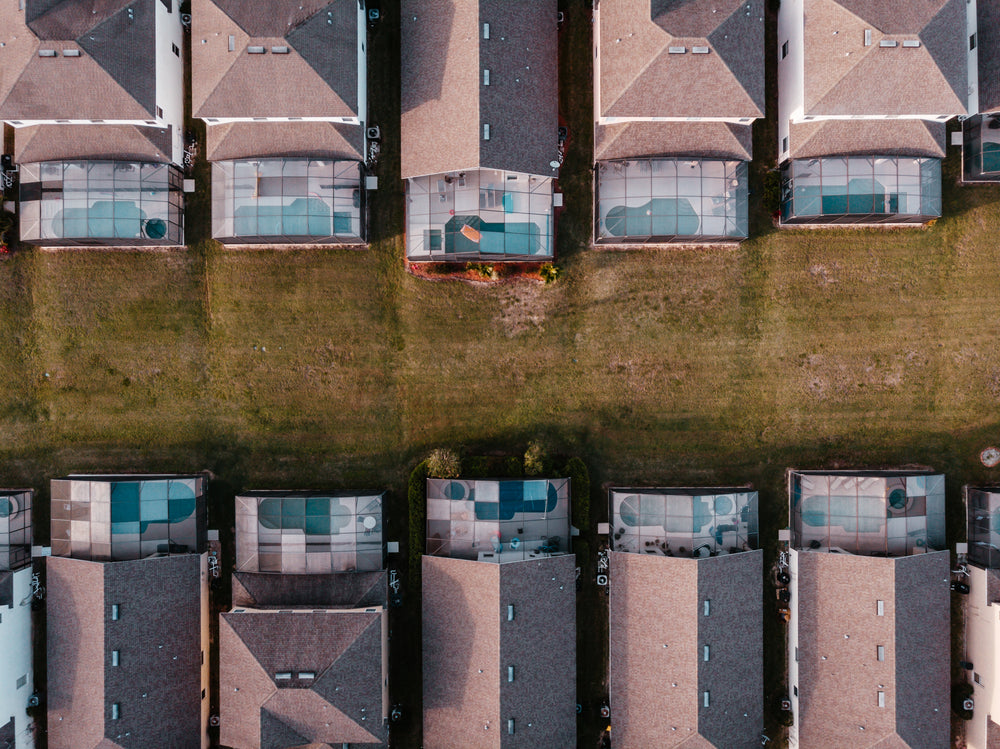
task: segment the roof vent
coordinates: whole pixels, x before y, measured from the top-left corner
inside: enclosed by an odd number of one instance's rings
[[[682,54],[686,53],[686,47],[680,46],[672,46],[668,48],[668,54]]]
[[[57,50],[47,49],[41,49],[37,52],[39,57],[57,57],[58,55]]]
[[[710,54],[710,48],[706,46],[693,46],[692,49],[692,53],[697,54]]]
[[[270,51],[274,54],[289,54],[289,48],[286,46],[272,46]]]
[[[890,40],[882,39],[879,43],[879,47],[893,48],[899,46],[896,40]]]
[[[276,680],[291,680],[292,676],[291,672],[278,672],[274,675]]]
[[[248,46],[246,51],[250,54],[266,54],[266,49],[262,46]]]
[[[315,679],[315,672],[309,671],[303,671],[298,673],[298,679],[304,679],[308,680]]]
[[[872,33],[871,29],[864,29],[864,46],[871,46],[872,42]]]
[[[79,49],[64,49],[62,53],[64,57],[80,57],[81,53]]]
[[[917,48],[921,46],[920,40],[905,40],[901,43],[904,48]]]

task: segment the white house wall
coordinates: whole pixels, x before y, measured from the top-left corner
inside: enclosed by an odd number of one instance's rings
[[[778,139],[779,163],[788,158],[788,151],[784,146],[785,140],[789,135],[790,123],[802,117],[804,104],[804,0],[783,0],[779,8],[777,41],[779,98],[778,103]],[[788,43],[788,55],[781,60],[781,49],[784,42]]]
[[[787,654],[788,674],[788,696],[791,701],[794,723],[788,730],[788,749],[797,749],[799,745],[798,727],[799,723],[799,704],[798,697],[795,693],[799,678],[797,654],[798,646],[798,618],[797,603],[799,599],[798,590],[798,552],[792,548],[789,553],[789,566],[788,573],[790,577],[789,590],[791,595],[790,616],[787,629],[787,638],[788,650]]]
[[[184,32],[180,19],[179,0],[171,0],[172,12],[168,12],[163,3],[158,0],[155,4],[156,34],[156,104],[162,111],[162,117],[157,117],[157,124],[172,127],[172,161],[179,165],[183,162],[184,108],[184,83],[183,54]],[[176,45],[181,55],[174,55],[172,45]]]
[[[29,594],[32,569],[28,567],[13,573],[13,604],[11,608],[0,606],[0,662],[0,724],[5,724],[12,715],[15,719],[15,749],[33,749],[34,745],[31,721],[26,712],[28,700],[34,689],[32,661],[31,605],[19,605]],[[24,684],[19,688],[16,683],[24,677]]]
[[[967,109],[970,116],[979,112],[978,89],[978,55],[979,49],[977,29],[978,25],[977,18],[977,0],[967,0],[966,9],[967,16],[966,33],[966,42],[968,69],[968,98]],[[975,49],[969,49],[972,35],[976,35],[977,42]],[[990,3],[990,0],[983,0]]]
[[[1000,635],[1000,605],[990,603],[987,597],[987,574],[983,569],[970,565],[970,592],[966,600],[966,641],[967,659],[973,663],[974,712],[972,720],[965,723],[967,749],[987,749],[987,725],[991,715],[995,722],[1000,723],[1000,691],[996,687],[1000,674],[997,670],[996,650]]]
[[[358,116],[357,121],[363,127],[367,120],[367,25],[365,4],[364,0],[359,0],[358,21],[357,25],[358,29]]]

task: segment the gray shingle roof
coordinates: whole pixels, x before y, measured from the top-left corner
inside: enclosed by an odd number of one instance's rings
[[[425,747],[504,747],[574,747],[576,743],[576,682],[575,556],[565,555],[536,560],[500,564],[442,557],[423,556],[423,738]],[[508,735],[507,720],[515,720],[515,735]],[[507,605],[514,605],[514,621],[508,621]],[[508,667],[514,667],[514,681],[508,681]]]
[[[22,163],[79,159],[134,160],[148,162],[171,163],[171,138],[169,129],[123,125],[104,125],[40,125],[18,128],[15,132],[15,162]]]
[[[155,117],[156,95],[155,24],[155,0],[28,0],[25,10],[20,12],[16,3],[5,3],[0,11],[0,28],[5,29],[5,47],[0,50],[0,117],[11,119],[143,119]],[[36,51],[42,47],[60,51],[57,57],[39,58]],[[61,54],[63,49],[81,49],[81,56],[68,58]]]
[[[789,141],[789,157],[795,159],[845,155],[890,155],[943,158],[945,154],[945,123],[925,120],[908,119],[904,120],[820,120],[790,124]]]
[[[324,122],[235,122],[215,124],[207,129],[206,157],[211,161],[217,161],[277,156],[296,157],[338,158],[364,161],[364,132],[357,126]]]
[[[368,612],[362,610],[310,612],[255,611],[222,613],[220,623],[220,677],[222,744],[237,747],[270,747],[311,744],[330,745],[346,743],[361,746],[384,746],[389,733],[384,725],[382,628],[384,609]],[[290,672],[290,679],[275,679],[278,672]],[[315,678],[303,679],[298,676],[304,671],[312,672]]]
[[[232,579],[232,599],[234,607],[246,606],[251,607],[296,606],[321,608],[331,606],[363,607],[384,605],[387,600],[387,574],[384,570],[376,572],[350,572],[330,574],[288,574],[235,572]]]
[[[610,697],[616,744],[624,746],[705,747],[758,747],[763,720],[762,579],[762,551],[755,551],[703,559],[656,556],[612,551],[610,563]],[[710,692],[710,707],[703,707],[703,691]],[[704,600],[710,600],[710,616],[704,616]],[[702,648],[710,646],[710,660],[705,662]]]
[[[995,112],[1000,110],[1000,4],[994,0],[978,0],[977,5],[978,82],[979,108],[980,112]]]
[[[104,563],[57,557],[47,559],[47,617],[49,746],[82,748],[115,746],[136,749],[152,745],[200,748],[205,727],[201,725],[202,626],[203,556],[191,554],[124,562]],[[110,650],[120,651],[119,667],[111,666]],[[119,720],[111,720],[111,704],[120,704]],[[119,604],[120,618],[111,621],[111,604]]]
[[[881,0],[808,0],[805,14],[804,61],[805,79],[804,115],[957,115],[966,113],[967,68],[964,0],[914,0],[904,3]],[[897,41],[896,47],[880,47],[881,40]],[[864,46],[865,30],[871,30],[871,45]],[[919,41],[919,47],[903,47],[902,41]]]
[[[762,0],[604,0],[600,5],[599,117],[685,117],[754,118],[764,115],[764,13]],[[670,54],[670,47],[685,47],[685,54]],[[708,54],[693,54],[693,47],[708,47]]]
[[[358,117],[358,7],[355,0],[280,0],[263,5],[253,0],[195,0],[193,7],[193,60],[192,97],[195,116],[206,118],[251,117]],[[247,49],[252,46],[265,47],[265,54],[250,54]],[[288,48],[288,54],[272,54],[275,46]],[[229,50],[231,37],[235,49]]]
[[[894,746],[931,749],[948,745],[950,725],[949,556],[947,550],[894,558],[867,557],[833,553],[797,552],[797,586],[792,597],[798,619],[798,685],[799,705],[799,739],[802,746]],[[877,706],[877,691],[885,692],[885,708]],[[878,645],[885,647],[885,661],[876,660]],[[876,615],[876,600],[883,600],[884,616]]]
[[[402,174],[404,178],[484,167],[552,176],[550,162],[557,157],[558,91],[556,0],[404,0],[402,11]],[[490,69],[490,85],[483,85],[483,69]],[[484,23],[490,25],[490,39],[482,39]],[[482,139],[485,124],[490,126],[490,140]]]

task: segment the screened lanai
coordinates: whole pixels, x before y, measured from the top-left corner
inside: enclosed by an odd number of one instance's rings
[[[229,243],[350,243],[363,241],[364,191],[362,187],[362,167],[359,161],[303,158],[275,158],[220,161],[212,163],[212,234],[215,239]]]
[[[406,181],[406,228],[407,258],[417,261],[463,261],[477,259],[531,261],[549,259],[553,254],[553,223],[552,219],[553,187],[551,178],[522,173],[483,169],[411,178]]]
[[[179,170],[167,164],[118,161],[56,161],[20,164],[20,223],[22,241],[45,245],[97,244],[115,246],[158,245],[183,244],[182,191],[182,176]]]
[[[1000,488],[968,488],[967,493],[968,535],[968,555],[970,560],[987,568],[1000,568]]]
[[[32,506],[33,492],[29,490],[0,490],[0,571],[16,570],[28,565],[31,560],[32,530]]]
[[[781,219],[785,224],[874,223],[924,223],[941,215],[941,159],[894,156],[857,156],[853,157],[833,157],[793,160],[783,169]]]
[[[309,492],[250,492],[236,498],[236,570],[243,572],[273,572],[289,574],[327,574],[337,572],[374,571],[384,569],[382,511],[383,495],[337,495]]]
[[[134,560],[164,554],[198,553],[204,549],[206,533],[205,480],[203,476],[72,476],[51,482],[51,538],[53,555],[100,561]]]
[[[597,187],[597,227],[596,238],[599,243],[639,242],[659,243],[668,242],[733,241],[748,237],[748,196],[747,165],[746,161],[667,158],[649,158],[598,162]]]
[[[612,488],[609,493],[613,550],[661,556],[704,557],[750,550],[758,548],[758,494],[745,488]]]
[[[878,472],[843,473],[791,472],[789,478],[790,516],[793,547],[801,549],[838,550],[852,554],[895,557],[945,548],[945,500],[943,475]]]
[[[507,479],[495,480],[427,479],[427,554],[499,562],[515,561],[569,551],[569,511],[570,479]]]
[[[969,118],[963,124],[963,179],[969,181],[1000,181],[1000,115],[977,115]]]

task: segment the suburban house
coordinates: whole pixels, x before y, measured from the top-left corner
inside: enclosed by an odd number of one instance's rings
[[[595,11],[594,60],[596,195],[597,202],[595,240],[598,244],[736,241],[748,237],[748,163],[752,157],[751,123],[764,115],[764,0],[695,0],[681,4],[672,0],[602,0]]]
[[[788,629],[788,685],[794,723],[789,729],[789,747],[910,747],[914,749],[948,746],[950,733],[950,558],[945,546],[945,498],[944,475],[910,471],[792,471],[788,473],[791,529],[788,557],[791,596]]]
[[[465,261],[474,259],[532,261],[549,259],[554,256],[553,183],[560,165],[558,107],[557,0],[403,0],[401,22],[402,66],[401,172],[406,184],[406,256],[411,261]]]
[[[220,742],[234,749],[265,749],[296,746],[386,747],[388,739],[388,653],[387,584],[383,552],[382,495],[347,496],[305,492],[253,491],[236,497],[236,565],[232,581],[233,609],[220,615]]]
[[[576,746],[576,634],[575,557],[569,550],[570,479],[511,479],[491,480],[427,479],[427,554],[422,559],[423,746],[431,749],[461,746],[465,749],[535,747],[567,748]]]
[[[35,723],[27,711],[34,689],[32,618],[32,570],[31,563],[33,490],[0,490],[0,652],[4,653],[0,661],[0,746],[16,749],[32,749],[35,745]]]
[[[364,175],[367,105],[366,13],[364,0],[273,0],[264,6],[256,0],[192,0],[192,103],[194,115],[207,123],[206,157],[212,163],[212,237],[233,244],[286,243],[359,244],[366,237]]]
[[[51,482],[51,555],[46,564],[48,746],[54,749],[208,748],[209,625],[206,538],[205,478],[201,475],[74,475]]]
[[[970,32],[969,41],[970,54],[976,54],[978,71],[977,110],[969,112],[973,115],[963,122],[963,181],[1000,181],[1000,4],[995,0],[975,0],[971,7],[975,9],[977,28]]]
[[[610,721],[616,747],[704,747],[747,748],[760,746],[763,726],[763,552],[758,549],[758,494],[745,488],[611,488],[610,493],[611,548],[609,553]]]
[[[782,166],[781,223],[788,224],[920,224],[941,216],[941,160],[945,154],[946,121],[976,111],[976,51],[969,49],[969,34],[975,34],[976,3],[965,0],[927,0],[903,3],[887,0],[783,0],[778,14],[779,162]]]
[[[992,749],[1000,744],[1000,690],[996,682],[1000,676],[998,653],[1000,649],[1000,487],[965,487],[968,535],[968,575],[969,594],[966,600],[965,623],[966,660],[971,663],[971,674],[973,690],[973,719],[964,723],[967,749]]]
[[[177,166],[183,159],[183,30],[176,0],[21,0],[0,5],[0,120],[14,128],[13,159],[18,168],[21,241],[39,245],[147,246],[183,244],[182,175]]]

